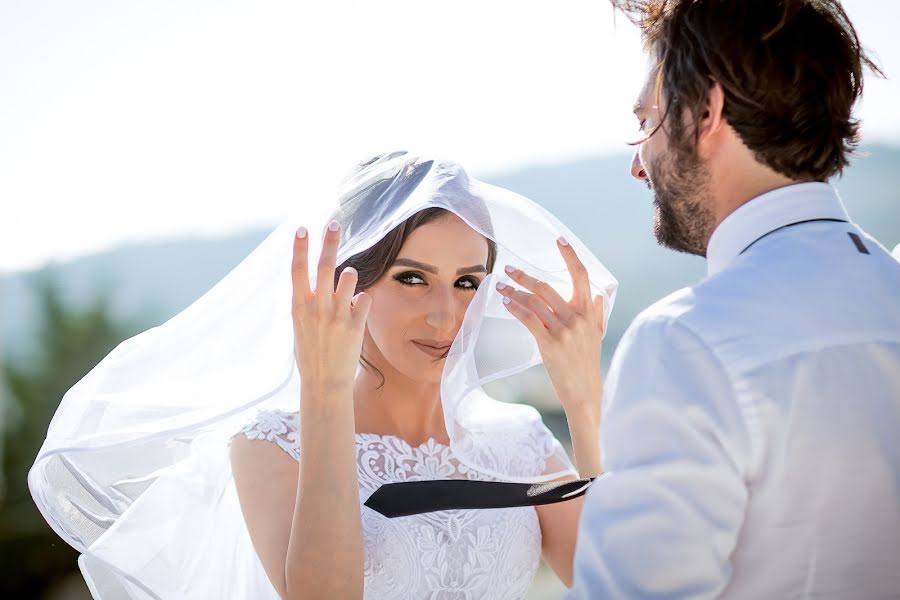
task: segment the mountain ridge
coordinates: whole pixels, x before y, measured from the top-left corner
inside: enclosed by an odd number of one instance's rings
[[[615,343],[638,312],[658,299],[705,276],[704,259],[659,248],[652,236],[652,193],[628,175],[628,155],[591,157],[554,165],[536,166],[488,177],[485,181],[523,194],[545,207],[580,237],[620,281],[620,291],[610,325],[604,355],[611,356]],[[143,327],[158,325],[188,306],[230,271],[276,227],[257,229],[219,238],[188,238],[155,242],[133,243],[32,271],[0,275],[0,357],[27,361],[38,322],[32,282],[51,273],[59,278],[66,301],[76,306],[86,304],[105,284],[111,292],[111,309],[117,318],[137,320]],[[890,250],[900,239],[900,148],[872,145],[835,184],[852,218]]]

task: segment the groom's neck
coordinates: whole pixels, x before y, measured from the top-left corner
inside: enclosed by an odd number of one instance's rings
[[[710,172],[710,193],[714,206],[715,221],[713,231],[730,215],[739,208],[759,196],[776,189],[802,182],[779,174],[773,169],[759,162],[748,148],[735,138],[732,143],[724,144],[715,155],[711,156],[708,161]]]

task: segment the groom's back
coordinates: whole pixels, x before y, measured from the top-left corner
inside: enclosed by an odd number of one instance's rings
[[[850,599],[900,597],[900,264],[854,224],[830,184],[851,164],[861,129],[853,108],[862,94],[864,70],[880,75],[839,0],[612,0],[641,30],[649,66],[634,109],[642,135],[631,163],[631,174],[654,191],[656,239],[666,247],[706,257],[710,276],[696,287],[680,291],[641,313],[618,344],[607,378],[601,439],[605,472],[592,486],[583,509],[576,560],[576,587],[584,598],[690,597]]]
[[[686,309],[678,319],[712,348],[730,375],[750,439],[749,496],[744,522],[732,557],[733,573],[725,597],[776,597],[790,589],[804,597],[851,597],[868,589],[859,582],[873,581],[872,591],[891,589],[900,595],[900,264],[872,239],[852,224],[817,220],[773,232],[752,245],[726,268],[674,301]]]

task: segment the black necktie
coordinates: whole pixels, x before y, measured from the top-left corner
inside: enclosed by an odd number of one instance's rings
[[[389,518],[453,509],[481,509],[531,506],[562,502],[584,495],[595,478],[533,484],[462,480],[438,480],[403,482],[384,484],[370,496],[364,505]]]

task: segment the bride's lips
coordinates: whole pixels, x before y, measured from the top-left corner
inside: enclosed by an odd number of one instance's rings
[[[450,347],[452,342],[444,342],[432,340],[411,340],[415,347],[416,347],[423,352],[435,358],[441,358],[445,357]]]

